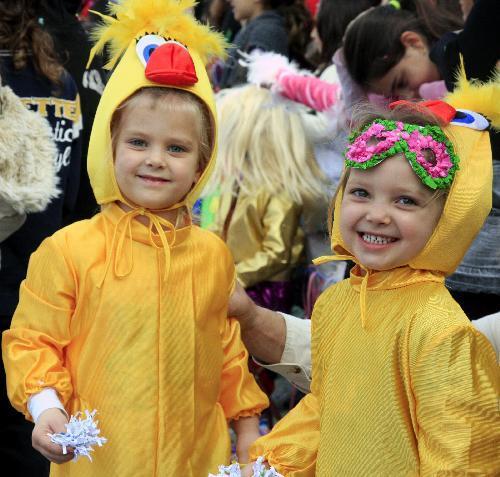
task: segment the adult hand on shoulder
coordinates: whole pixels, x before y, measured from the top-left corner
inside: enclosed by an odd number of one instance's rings
[[[241,285],[237,283],[234,291],[229,300],[228,311],[228,317],[238,319],[241,329],[241,336],[244,343],[250,354],[262,362],[269,363],[279,363],[285,346],[286,336],[286,328],[285,321],[281,314],[259,306],[253,302]]]
[[[227,316],[238,320],[242,328],[252,326],[255,319],[257,306],[247,294],[242,286],[237,281],[235,287],[235,288],[229,300]]]
[[[68,449],[67,454],[63,454],[63,450],[61,446],[52,442],[48,434],[66,432],[65,424],[69,423],[67,417],[59,408],[50,408],[43,412],[39,417],[32,434],[32,446],[46,458],[50,461],[55,463],[60,464],[70,461],[74,456],[73,451]]]

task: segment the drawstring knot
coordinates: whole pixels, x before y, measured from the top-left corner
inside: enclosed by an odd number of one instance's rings
[[[367,289],[369,277],[369,270],[365,268],[361,265],[358,265],[366,272],[361,281],[360,296],[360,306],[361,324],[363,329],[366,329],[366,299]],[[354,257],[350,255],[331,255],[329,256],[322,256],[317,258],[313,260],[314,265],[320,265],[331,261],[346,260],[353,260]]]
[[[103,275],[97,287],[101,288],[113,260],[114,260],[113,272],[116,277],[121,278],[129,275],[133,268],[134,262],[132,228],[132,221],[138,216],[146,216],[149,220],[149,239],[151,244],[157,249],[163,249],[164,265],[164,280],[166,280],[170,270],[170,249],[174,246],[176,237],[176,230],[174,225],[168,221],[154,214],[143,208],[138,208],[125,213],[118,221],[115,227],[109,251],[107,254]],[[154,235],[155,230],[161,243],[161,247],[156,243]],[[171,241],[168,240],[165,230],[171,233]],[[124,262],[125,266],[119,267]]]

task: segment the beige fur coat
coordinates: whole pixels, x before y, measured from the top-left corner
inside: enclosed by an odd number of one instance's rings
[[[43,211],[52,199],[56,198],[60,192],[57,186],[58,180],[55,167],[56,147],[53,140],[52,131],[48,122],[38,114],[27,109],[10,88],[6,86],[0,86],[0,242],[4,240],[23,224],[27,213]]]

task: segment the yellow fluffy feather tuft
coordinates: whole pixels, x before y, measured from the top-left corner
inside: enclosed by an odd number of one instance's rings
[[[468,80],[465,73],[463,62],[457,76],[457,82],[454,91],[446,96],[444,100],[456,108],[463,109],[467,109],[479,113],[488,118],[493,128],[500,130],[500,71],[496,70],[496,72],[490,81],[484,83],[476,80]]]
[[[91,32],[95,45],[90,53],[89,65],[95,55],[101,52],[106,44],[109,43],[110,58],[105,67],[112,69],[132,40],[144,33],[152,33],[173,38],[191,49],[196,50],[205,64],[212,58],[225,58],[227,43],[222,35],[199,23],[189,12],[197,3],[193,0],[123,0],[119,3],[109,3],[110,16],[99,14],[104,22]]]

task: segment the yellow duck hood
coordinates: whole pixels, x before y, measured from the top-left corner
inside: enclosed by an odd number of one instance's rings
[[[500,124],[500,114],[497,110],[500,99],[500,83],[498,78],[486,85],[469,83],[462,73],[455,91],[444,99],[449,105],[464,112],[471,117],[471,121],[463,123],[454,120],[442,129],[453,145],[460,162],[448,194],[442,215],[431,237],[421,252],[408,263],[411,269],[434,272],[447,276],[455,271],[472,242],[478,233],[491,209],[492,197],[492,157],[488,130],[476,130],[471,122],[476,117],[484,119],[472,111],[478,110],[490,119],[492,127],[498,128]],[[332,251],[338,256],[347,256],[356,261],[342,239],[339,227],[340,215],[340,207],[344,190],[339,190],[336,198],[331,239]]]
[[[226,44],[221,35],[198,23],[189,12],[196,3],[191,0],[124,0],[120,3],[108,5],[113,16],[101,15],[104,23],[93,33],[96,44],[92,51],[89,61],[109,42],[111,57],[107,67],[114,69],[105,88],[95,115],[89,146],[87,167],[92,187],[98,203],[103,204],[119,200],[126,203],[115,180],[110,125],[113,113],[122,102],[139,89],[146,87],[167,87],[185,90],[197,96],[209,109],[213,125],[212,150],[210,160],[198,182],[184,199],[189,207],[194,203],[204,186],[214,166],[216,154],[217,126],[214,97],[205,64],[212,58],[224,56]]]

